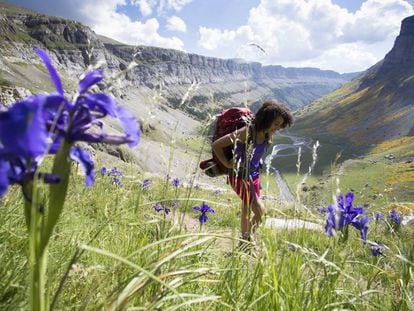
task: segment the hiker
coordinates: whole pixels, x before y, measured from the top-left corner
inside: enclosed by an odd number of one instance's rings
[[[293,124],[293,117],[290,111],[276,100],[272,100],[265,102],[255,115],[249,124],[233,132],[223,136],[214,141],[212,145],[212,149],[216,156],[223,166],[229,169],[228,172],[227,181],[242,200],[241,211],[241,239],[251,242],[251,235],[261,223],[266,210],[260,198],[260,178],[259,169],[261,159],[265,152],[272,142],[272,135],[278,130],[282,128],[289,127]],[[227,157],[225,150],[231,146],[234,150],[232,159]],[[250,206],[254,213],[252,221],[250,219]],[[245,161],[245,159],[250,159],[250,161]]]

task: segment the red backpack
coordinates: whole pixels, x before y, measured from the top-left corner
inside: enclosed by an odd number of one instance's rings
[[[216,141],[219,138],[245,126],[251,122],[254,116],[251,110],[247,108],[238,107],[234,107],[225,110],[220,114],[217,120],[213,137],[212,142]],[[228,173],[228,168],[221,164],[221,163],[213,151],[212,154],[212,158],[201,162],[199,166],[209,177],[214,177]],[[226,157],[230,160],[233,156],[232,147],[230,146],[224,150]]]

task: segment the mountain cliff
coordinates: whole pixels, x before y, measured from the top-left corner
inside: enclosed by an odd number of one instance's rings
[[[393,47],[384,59],[369,69],[358,78],[346,84],[334,92],[316,101],[301,111],[297,125],[297,130],[305,130],[315,136],[321,135],[335,137],[339,140],[345,140],[360,153],[371,149],[382,142],[399,139],[406,136],[414,136],[414,15],[402,21],[400,33],[396,39]]]
[[[301,107],[337,88],[356,75],[354,74],[340,74],[333,71],[310,68],[285,68],[281,66],[263,66],[259,63],[252,63],[237,59],[222,59],[186,53],[174,50],[144,46],[129,46],[95,34],[91,29],[77,22],[38,14],[3,3],[0,6],[0,45],[2,53],[0,60],[0,85],[15,85],[34,92],[44,90],[45,86],[42,82],[47,76],[35,65],[39,63],[33,52],[33,47],[38,46],[48,49],[62,74],[70,76],[79,75],[88,65],[100,63],[107,73],[113,76],[125,72],[124,78],[118,80],[113,89],[117,96],[123,98],[128,96],[128,91],[132,88],[146,95],[156,92],[160,95],[160,100],[174,108],[178,107],[201,119],[205,116],[213,101],[218,103],[218,110],[223,106],[238,105],[244,102],[255,105],[267,98],[276,98],[284,102],[293,109]],[[127,70],[132,62],[137,63],[133,69]],[[183,105],[183,97],[189,98]],[[7,102],[7,98],[3,98],[3,102]],[[70,88],[69,78],[67,83]]]

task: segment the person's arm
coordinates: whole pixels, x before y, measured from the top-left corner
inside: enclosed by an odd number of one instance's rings
[[[217,157],[224,166],[228,168],[233,168],[233,159],[230,160],[226,158],[224,151],[225,148],[231,146],[233,147],[237,141],[242,143],[246,143],[247,139],[247,126],[237,130],[220,138],[213,142],[212,147],[213,151]]]

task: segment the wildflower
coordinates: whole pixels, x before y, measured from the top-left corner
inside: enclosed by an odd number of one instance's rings
[[[382,219],[383,217],[384,216],[380,213],[376,213],[374,217],[375,217],[375,221],[376,219],[377,221]]]
[[[174,178],[172,181],[172,185],[177,188],[178,188],[179,184],[180,186],[180,182],[179,178]]]
[[[142,182],[141,187],[141,188],[145,190],[146,189],[148,189],[151,185],[151,180],[147,179],[146,179]]]
[[[36,49],[36,52],[42,60],[47,68],[58,93],[46,97],[45,104],[49,113],[56,114],[58,109],[62,109],[57,121],[57,129],[58,135],[63,137],[67,142],[72,143],[76,141],[95,142],[102,142],[116,145],[126,143],[131,147],[137,145],[140,135],[139,125],[131,113],[116,104],[115,100],[110,96],[104,93],[87,93],[90,88],[95,85],[103,79],[103,72],[99,70],[93,70],[86,72],[79,82],[78,93],[73,104],[64,97],[64,91],[58,74],[46,52],[40,49]],[[98,120],[108,115],[119,120],[126,134],[120,136],[99,132],[102,128],[102,122]],[[88,132],[94,126],[98,131]]]
[[[345,205],[344,207],[344,202],[342,194],[338,194],[338,206],[340,213],[340,215],[338,225],[338,229],[342,229],[343,228],[347,225],[352,223],[352,222],[357,216],[362,214],[364,210],[365,209],[361,206],[354,208],[352,204],[354,197],[354,193],[350,192],[346,194],[345,201]]]
[[[114,167],[108,172],[108,176],[114,176],[119,177],[123,176],[123,173],[120,171],[115,167]]]
[[[333,234],[333,229],[337,228],[336,227],[335,223],[336,223],[335,215],[336,215],[335,207],[333,205],[329,205],[326,209],[326,210],[328,214],[326,221],[325,227],[325,231],[330,238]]]
[[[203,201],[201,206],[194,206],[193,209],[201,212],[201,215],[199,216],[199,220],[201,224],[204,224],[208,219],[207,212],[211,213],[215,213],[216,212]]]
[[[221,191],[220,190],[216,190],[213,192],[216,196],[217,195],[221,194]]]
[[[376,257],[380,255],[383,255],[382,250],[380,247],[372,247],[371,250],[371,254]]]
[[[79,82],[79,91],[73,103],[65,97],[61,81],[46,52],[36,48],[36,52],[42,60],[48,71],[57,93],[45,95],[34,95],[17,102],[6,111],[0,112],[0,161],[2,161],[0,172],[0,195],[4,195],[11,184],[17,183],[23,186],[28,185],[45,154],[56,154],[63,145],[63,141],[69,144],[66,155],[81,164],[86,171],[86,185],[91,186],[94,176],[93,163],[86,151],[72,146],[76,141],[97,142],[105,142],[113,144],[128,143],[131,147],[137,144],[140,136],[139,125],[131,114],[123,108],[117,106],[114,99],[105,93],[88,93],[89,89],[103,79],[102,71],[94,70],[87,72]],[[102,133],[102,122],[98,120],[108,115],[117,118],[121,123],[125,131],[124,135],[119,136]],[[43,174],[45,182],[57,182],[57,178],[62,178],[66,181],[66,177]],[[94,127],[98,130],[88,131]],[[8,130],[13,127],[13,131]]]
[[[102,176],[106,175],[107,171],[106,167],[103,166],[100,170],[100,172],[101,176]]]
[[[196,184],[194,187],[195,190],[199,190],[201,188],[199,184]]]
[[[152,207],[155,211],[159,213],[159,212],[163,210],[163,207],[161,203],[157,203],[153,205],[152,206]]]
[[[171,211],[171,209],[169,208],[164,207],[161,203],[157,202],[159,203],[157,203],[153,205],[152,206],[153,209],[158,213],[162,211],[163,209],[164,211],[164,212],[167,216]]]
[[[389,248],[385,245],[381,243],[373,242],[368,242],[368,243],[371,247],[371,249],[370,250],[372,255],[376,257],[380,255],[384,255],[383,250],[385,250]]]
[[[391,209],[390,213],[391,211],[390,217],[391,219],[397,226],[401,224],[401,214],[395,211],[395,209]]]
[[[122,184],[119,178],[118,177],[114,177],[112,181],[112,183],[113,185],[122,186]]]
[[[330,238],[333,234],[333,230],[341,230],[344,234],[344,238],[347,239],[348,227],[350,225],[354,227],[360,231],[361,238],[365,244],[367,234],[368,226],[367,224],[369,220],[367,216],[361,214],[365,211],[363,206],[353,207],[352,202],[353,204],[354,195],[351,191],[345,195],[345,202],[342,194],[339,194],[337,200],[337,208],[333,205],[329,205],[329,206],[320,210],[323,213],[327,213],[327,217],[325,227],[325,231]],[[338,221],[336,218],[337,212],[339,213]]]
[[[40,95],[36,97],[36,101],[42,104],[42,114],[45,125],[48,130],[53,130],[49,138],[52,142],[51,152],[59,150],[59,146],[63,140],[71,146],[77,141],[94,142],[102,142],[116,145],[126,143],[131,147],[135,146],[138,142],[140,135],[139,124],[130,112],[118,106],[112,97],[104,93],[88,93],[89,89],[103,79],[103,75],[102,71],[94,70],[86,72],[79,82],[79,91],[74,100],[74,102],[70,102],[64,95],[64,91],[58,74],[46,52],[40,49],[36,49],[36,52],[46,66],[52,81],[55,86],[57,93],[44,96]],[[108,115],[119,120],[125,132],[123,135],[115,135],[102,132],[103,124],[100,120]],[[74,157],[85,168],[89,167],[93,162],[82,163],[83,160],[90,159],[83,150],[76,150],[73,152],[80,156]],[[86,172],[87,184],[90,185],[93,183],[93,169]]]

